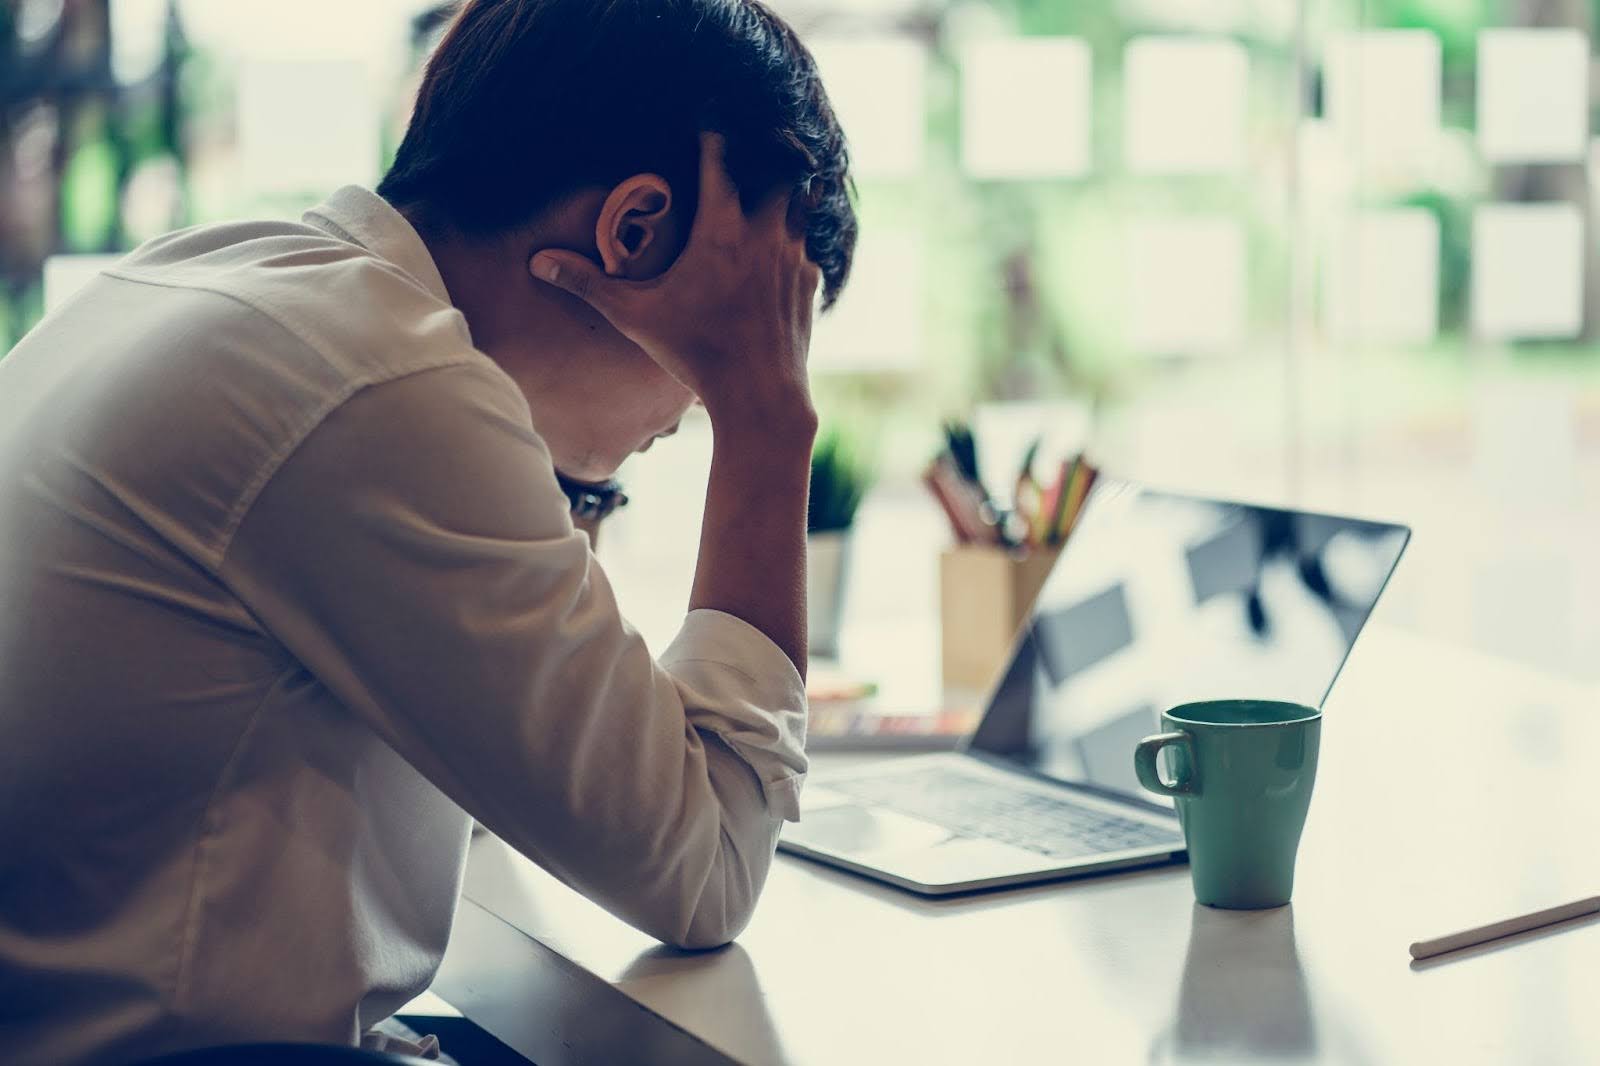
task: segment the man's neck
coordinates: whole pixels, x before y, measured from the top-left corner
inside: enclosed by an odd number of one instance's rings
[[[503,242],[471,240],[429,222],[425,215],[406,209],[402,213],[418,232],[443,280],[451,302],[466,319],[475,346],[495,359],[497,350],[503,351],[510,338],[528,339],[532,331],[514,328],[511,321],[517,313],[515,294],[508,292],[506,254]]]
[[[564,321],[556,302],[564,295],[541,285],[527,272],[519,249],[523,242],[509,239],[478,241],[425,224],[403,211],[419,233],[445,284],[451,302],[464,316],[475,347],[496,363],[520,389],[559,469],[583,471],[590,461],[581,451],[565,455],[562,443],[583,440],[582,426],[592,415],[597,398],[591,376],[575,365],[562,338],[580,327]]]

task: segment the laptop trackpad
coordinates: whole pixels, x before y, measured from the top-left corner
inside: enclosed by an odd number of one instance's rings
[[[806,810],[802,822],[787,826],[784,836],[793,842],[825,851],[859,855],[887,855],[927,849],[954,837],[950,831],[935,824],[884,809],[849,804],[814,810]]]
[[[1056,864],[1042,856],[1001,842],[960,836],[941,826],[887,810],[851,804],[806,813],[803,821],[786,827],[784,835],[789,842],[860,861],[867,861],[897,875],[933,885],[1033,871]]]

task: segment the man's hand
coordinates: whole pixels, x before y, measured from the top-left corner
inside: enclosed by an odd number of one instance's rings
[[[530,264],[536,276],[582,298],[702,400],[713,424],[714,450],[691,607],[716,609],[741,619],[767,635],[804,674],[806,668],[805,531],[810,455],[817,424],[805,371],[819,271],[806,257],[804,242],[787,228],[790,195],[782,192],[747,219],[725,168],[723,138],[702,134],[699,204],[687,245],[675,263],[656,279],[640,283],[608,277],[588,259],[571,252],[540,251]]]
[[[640,282],[610,277],[585,256],[569,251],[540,251],[530,264],[534,275],[581,298],[703,400],[714,424],[736,416],[761,421],[811,413],[805,365],[820,271],[807,259],[803,238],[790,233],[787,222],[791,194],[778,192],[752,217],[746,217],[724,164],[725,142],[719,134],[702,133],[698,207],[686,247],[674,264],[657,278]]]
[[[591,551],[597,550],[598,538],[602,518],[595,516],[586,516],[574,515],[572,521],[575,528],[588,534]]]

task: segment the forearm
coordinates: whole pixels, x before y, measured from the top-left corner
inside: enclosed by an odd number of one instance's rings
[[[785,652],[803,676],[806,668],[805,540],[810,458],[816,427],[816,418],[807,406],[798,406],[791,416],[744,423],[713,418],[714,436],[713,457],[690,609],[709,608],[731,614],[761,631]]]

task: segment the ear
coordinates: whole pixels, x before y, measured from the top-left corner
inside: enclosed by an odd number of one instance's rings
[[[595,239],[605,273],[610,276],[638,279],[655,273],[665,247],[671,243],[667,230],[673,200],[670,186],[664,178],[653,174],[637,174],[619,183],[605,199],[596,222]]]

